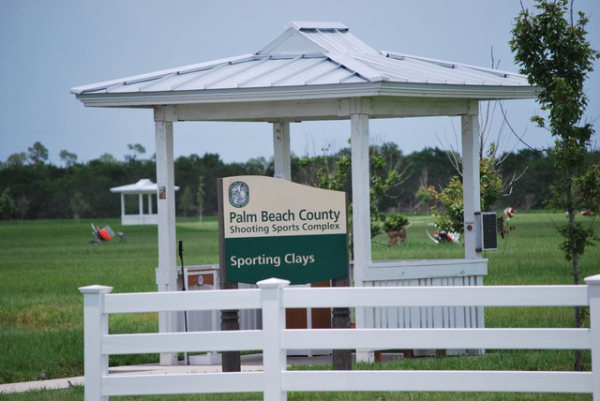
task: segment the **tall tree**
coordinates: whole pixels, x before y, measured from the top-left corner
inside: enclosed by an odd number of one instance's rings
[[[48,159],[48,151],[41,142],[38,141],[33,144],[33,146],[28,148],[29,156],[28,154],[30,160],[32,164],[44,164]]]
[[[26,163],[27,159],[27,154],[24,152],[18,152],[20,153],[15,153],[10,155],[7,159],[6,164],[6,166],[22,166]]]
[[[77,155],[74,153],[69,152],[66,150],[61,150],[59,154],[60,160],[64,163],[67,168],[73,166],[77,161]]]
[[[547,117],[535,116],[531,119],[541,127],[547,127],[556,141],[552,150],[555,166],[559,173],[559,177],[552,186],[553,194],[552,207],[567,211],[568,223],[556,226],[563,238],[561,246],[567,260],[571,262],[574,284],[580,283],[579,259],[594,236],[592,224],[586,226],[575,220],[576,211],[584,206],[590,206],[598,211],[598,205],[585,198],[598,189],[584,187],[588,184],[593,186],[597,181],[598,167],[593,167],[586,173],[585,157],[594,131],[591,124],[581,122],[588,102],[583,86],[589,72],[593,71],[593,61],[600,56],[599,52],[591,48],[590,44],[586,39],[588,18],[580,11],[576,17],[573,12],[573,2],[566,0],[537,0],[537,14],[530,13],[529,9],[523,9],[516,20],[510,45],[521,68],[520,72],[528,77],[529,83],[539,87],[538,100]],[[575,308],[575,326],[582,327],[582,308]],[[575,370],[583,370],[581,351],[577,351],[575,361]]]
[[[146,150],[141,144],[138,143],[134,144],[128,144],[127,146],[129,150],[133,152],[134,153],[125,155],[125,160],[129,162],[129,161],[133,161],[137,160],[138,156],[140,156],[146,153]]]

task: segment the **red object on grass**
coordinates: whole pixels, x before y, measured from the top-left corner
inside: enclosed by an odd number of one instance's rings
[[[98,233],[101,238],[105,241],[109,241],[111,238],[110,234],[108,233],[106,229],[103,228],[103,229],[98,230]]]

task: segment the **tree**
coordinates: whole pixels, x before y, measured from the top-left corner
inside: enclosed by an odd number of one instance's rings
[[[40,165],[45,163],[48,159],[48,150],[42,144],[38,141],[33,144],[33,146],[28,148],[28,152],[29,152],[28,156],[32,164]]]
[[[453,176],[448,185],[442,190],[438,192],[433,185],[428,188],[430,199],[434,200],[444,206],[444,210],[438,211],[435,205],[430,208],[435,219],[435,224],[440,230],[449,232],[464,233],[464,218],[463,185],[461,178],[458,176]],[[497,165],[498,161],[495,157],[495,145],[492,143],[486,155],[480,156],[480,199],[482,211],[489,211],[501,196],[503,183],[501,174]]]
[[[403,177],[406,171],[400,171],[401,161],[401,154],[396,145],[386,143],[380,146],[370,146],[370,180],[371,184],[369,193],[371,221],[371,238],[383,232],[383,225],[385,217],[380,210],[380,204],[389,194],[392,189],[400,185],[403,181]],[[348,174],[351,168],[351,153],[349,149],[343,149],[335,155],[303,158],[299,163],[305,168],[305,177],[316,176],[316,182],[311,182],[312,185],[331,190],[344,190],[349,187],[348,180]],[[350,204],[350,211],[353,205]],[[326,147],[325,151],[330,150]]]
[[[204,209],[204,200],[205,194],[204,185],[204,177],[200,175],[198,182],[198,189],[196,195],[197,208],[199,217],[199,221],[202,222],[202,220]]]
[[[27,154],[24,152],[18,152],[20,153],[15,153],[11,155],[7,158],[6,165],[9,166],[22,166],[26,163],[27,159]]]
[[[86,213],[91,210],[89,203],[84,199],[83,195],[79,192],[75,192],[70,200],[70,206],[73,216],[73,220],[78,220]]]
[[[15,211],[18,216],[22,220],[26,217],[28,212],[30,208],[31,202],[27,197],[23,195],[17,201],[15,207]]]
[[[77,160],[77,155],[66,150],[61,150],[59,154],[59,156],[61,160],[65,165],[68,168],[76,164]]]
[[[567,211],[568,223],[556,226],[563,239],[560,247],[564,252],[565,257],[571,264],[574,284],[579,284],[579,258],[595,237],[592,222],[587,227],[575,220],[575,212],[584,206],[591,206],[597,213],[599,206],[588,199],[590,195],[598,192],[598,166],[593,166],[586,172],[585,158],[594,130],[590,123],[581,123],[588,101],[583,86],[589,72],[593,71],[593,61],[600,56],[599,52],[591,48],[586,38],[586,26],[589,19],[580,11],[576,21],[573,12],[573,3],[566,0],[537,0],[537,14],[530,13],[528,9],[523,9],[516,20],[510,45],[522,74],[527,75],[529,83],[539,88],[538,100],[547,117],[535,116],[531,119],[541,127],[546,127],[555,139],[552,153],[559,176],[552,185],[553,195],[551,205],[555,209]],[[577,307],[575,311],[575,326],[580,329],[583,320],[582,309]],[[576,351],[575,370],[583,370],[581,351]]]
[[[129,150],[133,152],[134,153],[125,155],[125,160],[129,162],[129,161],[133,161],[137,160],[137,157],[146,153],[146,149],[140,144],[138,143],[136,144],[128,144],[127,146]]]
[[[179,209],[183,216],[186,217],[188,216],[188,213],[195,213],[196,209],[195,201],[192,190],[189,186],[186,186],[179,201]]]
[[[6,188],[0,196],[0,218],[4,220],[8,220],[14,215],[15,211],[15,204],[14,200],[10,194],[9,188]]]
[[[105,163],[115,163],[119,162],[117,160],[112,154],[108,153],[103,153],[98,159],[100,162]]]

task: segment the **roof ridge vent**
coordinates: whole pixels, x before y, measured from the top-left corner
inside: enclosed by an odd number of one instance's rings
[[[307,21],[292,21],[285,26],[284,29],[294,28],[299,31],[306,30],[319,30],[323,31],[332,30],[345,31],[349,31],[349,28],[343,24],[339,22],[329,22]]]

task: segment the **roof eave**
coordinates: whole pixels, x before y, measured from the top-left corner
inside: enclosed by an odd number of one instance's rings
[[[357,97],[387,96],[443,98],[463,98],[485,100],[530,99],[537,98],[537,88],[530,86],[490,86],[430,84],[382,82],[367,82],[360,83],[324,85],[226,89],[185,91],[77,94],[77,98],[87,107],[144,107],[149,108],[162,105],[250,102],[323,99]]]

